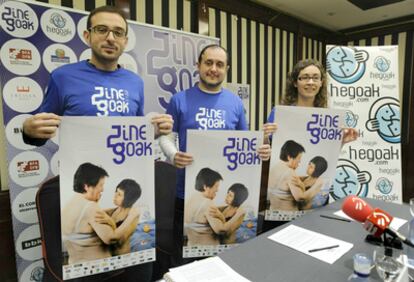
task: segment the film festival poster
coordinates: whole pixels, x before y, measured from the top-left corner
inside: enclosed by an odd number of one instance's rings
[[[263,143],[263,133],[256,131],[230,131],[214,130],[210,131],[196,130],[187,130],[187,151],[193,155],[194,160],[192,164],[186,168],[184,222],[184,236],[183,257],[200,257],[216,255],[221,252],[256,236],[257,228],[261,173],[261,161],[257,152],[258,147]]]
[[[295,219],[309,211],[327,204],[329,200],[329,195],[331,183],[335,176],[338,157],[341,149],[342,131],[344,120],[344,112],[340,110],[317,108],[309,108],[293,106],[276,106],[275,121],[278,125],[278,130],[272,135],[272,151],[269,172],[265,219],[272,221],[286,221]]]
[[[61,209],[63,279],[70,279],[109,271],[155,260],[154,154],[153,156],[154,130],[148,118],[142,117],[63,117],[60,129],[60,151]]]

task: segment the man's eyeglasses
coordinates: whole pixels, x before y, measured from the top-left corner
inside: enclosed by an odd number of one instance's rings
[[[311,79],[315,82],[317,82],[321,81],[321,77],[319,76],[311,76],[313,77],[307,76],[301,76],[303,77],[298,77],[298,80],[301,81],[309,82]]]
[[[124,39],[126,36],[126,31],[120,28],[112,29],[104,25],[96,25],[98,26],[91,27],[89,30],[101,36],[107,37],[110,32],[112,32],[115,39]]]

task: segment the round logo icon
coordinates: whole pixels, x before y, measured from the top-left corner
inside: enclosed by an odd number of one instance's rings
[[[88,45],[83,36],[84,31],[87,29],[87,17],[89,16],[84,16],[78,21],[77,26],[77,32],[78,36],[85,45]]]
[[[40,234],[39,225],[32,225],[21,232],[17,239],[15,243],[15,247],[18,255],[22,258],[26,260],[33,261],[42,258],[42,254],[41,239]]]
[[[38,222],[38,219],[36,207],[36,203],[35,199],[38,188],[29,188],[31,189],[26,189],[17,195],[13,202],[12,207],[12,211],[14,216],[20,221],[24,223],[31,224]]]
[[[400,141],[401,130],[400,121],[400,108],[398,100],[396,98],[388,97],[384,97],[375,101],[372,105],[369,112],[369,118],[366,124],[366,128],[370,131],[376,131],[381,138],[385,141],[391,143],[399,143]]]
[[[375,187],[378,190],[383,194],[386,195],[390,194],[392,190],[393,186],[393,182],[392,182],[388,179],[384,177],[380,177],[377,181]]]
[[[134,58],[130,55],[126,53],[123,53],[120,57],[118,62],[122,67],[131,71],[135,73],[138,73],[138,68]]]
[[[20,279],[20,281],[25,282],[41,282],[43,281],[44,267],[42,259],[37,261],[29,265],[22,273]]]
[[[382,56],[379,56],[375,58],[374,63],[374,67],[377,69],[381,72],[386,72],[390,68],[391,62],[391,61],[386,59],[386,58]]]
[[[37,82],[30,78],[24,77],[15,77],[6,83],[3,89],[3,97],[5,102],[13,111],[25,113],[35,111],[39,107],[42,102],[43,98],[43,93],[41,88]]]
[[[21,39],[11,39],[3,44],[0,51],[0,55],[1,61],[5,68],[11,72],[17,75],[29,75],[35,72],[39,68],[40,64],[40,56],[39,52],[35,46],[31,43],[25,40]]]
[[[371,179],[371,174],[366,171],[360,171],[358,167],[353,163],[347,160],[343,159],[339,159],[336,169],[336,174],[332,184],[331,195],[335,200],[345,197],[349,195],[356,195],[362,197],[366,197],[368,193],[368,184]]]
[[[24,187],[31,187],[35,186],[39,184],[45,179],[47,175],[49,170],[49,166],[48,162],[45,157],[41,154],[37,152],[31,151],[25,151],[17,155],[10,161],[9,166],[9,174],[11,179],[17,184]]]
[[[42,29],[46,36],[52,40],[57,42],[64,43],[70,41],[74,37],[75,33],[75,24],[71,16],[64,11],[55,9],[49,9],[44,12],[41,17],[40,23]]]
[[[359,117],[358,115],[353,113],[353,112],[348,110],[348,111],[345,112],[345,123],[347,127],[355,128],[357,125],[357,124]]]
[[[52,44],[45,49],[43,53],[43,63],[46,69],[50,72],[59,67],[66,64],[77,62],[77,58],[76,55],[72,49],[62,44]]]
[[[38,19],[36,14],[31,7],[26,4],[16,1],[8,1],[3,3],[0,7],[0,25],[3,30],[14,37],[21,38],[27,38],[35,34],[38,29],[39,24]]]
[[[25,119],[31,117],[31,115],[27,114],[22,114],[14,117],[8,122],[5,128],[6,137],[8,142],[13,146],[18,149],[25,150],[29,150],[35,148],[35,146],[29,145],[25,143],[24,143],[23,139],[22,130],[22,126]]]
[[[326,55],[327,69],[330,76],[335,80],[340,83],[349,84],[353,83],[357,81],[362,77],[365,72],[366,66],[366,62],[369,58],[368,53],[364,50],[358,50],[355,48],[341,46],[337,46],[330,49]]]

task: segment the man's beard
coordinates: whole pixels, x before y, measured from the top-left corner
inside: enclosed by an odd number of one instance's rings
[[[220,86],[222,86],[220,85],[224,82],[222,81],[220,81],[216,83],[210,83],[205,80],[200,76],[199,78],[202,83],[207,87],[205,88],[216,88]]]
[[[118,60],[120,56],[122,53],[115,57],[108,58],[108,57],[91,49],[92,51],[92,53],[97,60],[102,63],[109,63],[118,62]]]

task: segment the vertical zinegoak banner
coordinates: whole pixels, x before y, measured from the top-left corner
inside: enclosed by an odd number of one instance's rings
[[[153,153],[154,131],[149,119],[140,117],[63,117],[60,129],[60,164],[62,252],[63,279],[71,279],[154,261],[155,255],[154,157]]]
[[[329,102],[332,107],[346,110],[346,126],[356,128],[360,134],[358,140],[345,145],[342,150],[331,195],[335,199],[342,198],[350,194],[382,200],[402,203],[400,147],[401,134],[400,117],[398,61],[398,46],[361,47],[357,46],[327,46],[326,63],[327,71],[330,79],[328,84]]]
[[[263,143],[263,133],[257,131],[187,130],[187,151],[193,155],[194,162],[186,168],[184,222],[184,238],[183,257],[199,257],[216,255],[224,250],[241,243],[256,236],[257,230],[258,209],[260,192],[261,168],[261,160],[257,152],[258,147]]]

